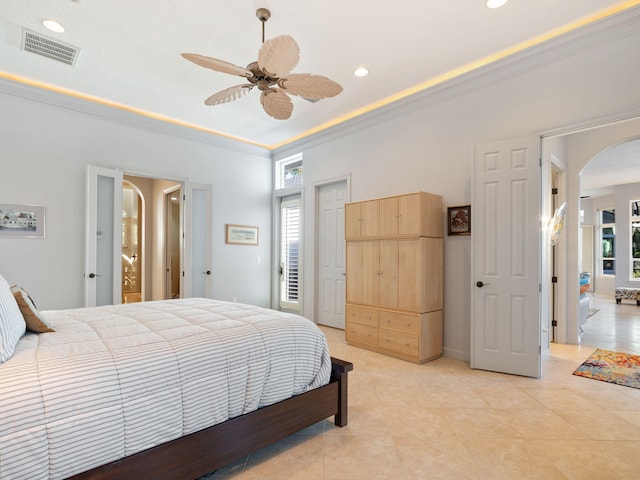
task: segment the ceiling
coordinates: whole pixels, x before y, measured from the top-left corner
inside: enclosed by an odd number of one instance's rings
[[[421,0],[398,0],[392,4],[367,0],[323,0],[315,3],[298,0],[0,0],[0,77],[111,105],[272,149],[448,80],[572,29],[640,4],[640,0],[511,0],[500,9],[487,9],[484,0],[448,0],[438,3]],[[288,33],[300,46],[300,62],[292,72],[322,74],[341,84],[344,90],[339,96],[312,103],[295,96],[293,114],[289,120],[273,120],[262,110],[257,89],[229,104],[205,107],[204,99],[217,91],[246,82],[242,78],[199,67],[179,56],[184,51],[222,59],[243,67],[256,60],[261,43],[261,24],[254,14],[258,7],[270,8],[272,15],[266,26],[266,39]],[[21,50],[23,27],[80,49],[73,67]],[[66,27],[65,33],[50,33],[40,22],[50,17]],[[365,65],[371,73],[365,78],[354,77],[353,70]]]
[[[581,196],[597,197],[614,194],[614,185],[640,183],[640,138],[615,145],[600,153],[588,162],[582,170],[580,174]]]

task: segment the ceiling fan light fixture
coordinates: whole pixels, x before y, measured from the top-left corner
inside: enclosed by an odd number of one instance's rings
[[[310,101],[314,101],[335,96],[342,92],[342,87],[337,83],[321,75],[315,75],[307,73],[299,74],[289,73],[299,62],[299,47],[293,38],[287,35],[280,35],[265,41],[264,32],[265,23],[271,17],[271,11],[261,7],[255,12],[262,25],[262,45],[258,53],[258,59],[244,68],[219,59],[191,53],[181,53],[182,57],[194,64],[220,72],[244,77],[249,83],[233,86],[213,94],[203,102],[208,106],[219,105],[239,99],[256,87],[262,92],[260,100],[265,112],[274,119],[283,120],[290,118],[293,108],[293,104],[289,95],[295,95]]]
[[[56,33],[64,33],[65,31],[65,27],[58,22],[54,20],[50,19],[46,19],[42,21],[42,23],[47,29]]]
[[[368,75],[369,74],[369,70],[365,67],[359,67],[354,71],[354,75],[357,77],[364,77]]]
[[[508,0],[487,0],[486,5],[488,8],[493,9],[499,8],[503,6],[507,3]]]

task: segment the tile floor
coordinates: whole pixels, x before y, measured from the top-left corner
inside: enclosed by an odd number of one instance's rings
[[[613,300],[595,298],[600,311],[588,320],[581,346],[552,345],[550,354],[543,362],[543,378],[535,379],[471,370],[466,362],[443,358],[419,366],[346,345],[342,330],[325,329],[333,356],[351,361],[355,365],[349,380],[349,425],[341,429],[326,420],[216,472],[211,478],[276,480],[479,479],[495,480],[504,479],[640,479],[640,390],[573,376],[572,372],[598,347],[640,354],[640,308],[632,304],[616,306]]]

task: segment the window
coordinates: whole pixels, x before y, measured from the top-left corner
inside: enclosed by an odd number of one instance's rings
[[[280,308],[300,312],[299,295],[299,269],[300,259],[299,255],[300,239],[300,196],[283,198],[281,204],[281,228],[280,281]]]
[[[615,209],[604,209],[599,211],[600,215],[600,242],[601,246],[600,250],[601,256],[601,274],[606,275],[615,275]]]
[[[640,200],[632,200],[630,203],[630,214],[631,250],[630,280],[640,281]]]
[[[276,190],[300,186],[303,182],[303,173],[302,154],[298,154],[276,162],[275,166],[276,184]]]

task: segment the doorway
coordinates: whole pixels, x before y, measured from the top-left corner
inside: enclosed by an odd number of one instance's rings
[[[200,211],[204,212],[205,218],[197,222],[196,228],[192,231],[192,210],[196,202],[191,201],[192,185],[178,181],[130,174],[124,175],[120,170],[89,166],[87,173],[87,202],[85,269],[85,307],[192,296],[192,282],[184,282],[185,272],[191,278],[195,260],[192,250],[194,245],[207,252],[211,251],[210,212],[211,195],[206,196],[203,201],[197,202]],[[169,197],[170,209],[165,205],[165,193],[174,193]],[[205,270],[210,274],[210,266],[198,265],[198,271]],[[172,271],[170,288],[167,279],[167,270]],[[189,201],[185,201],[185,192],[189,192]]]
[[[300,292],[301,242],[301,195],[297,194],[281,198],[280,204],[280,270],[280,280],[279,289],[280,293],[279,306],[280,310],[301,314]]]
[[[143,296],[142,285],[142,276],[144,261],[142,236],[144,229],[145,219],[143,214],[144,210],[144,200],[138,188],[127,180],[123,180],[122,195],[122,262],[122,303],[133,303],[142,301]]]
[[[180,186],[177,186],[164,192],[165,230],[165,263],[166,267],[165,290],[165,299],[171,299],[180,298],[180,278],[182,253],[181,244],[181,215]]]
[[[123,175],[123,195],[127,184],[137,192],[141,199],[138,215],[139,219],[138,235],[140,260],[137,261],[139,274],[140,296],[141,301],[177,298],[181,296],[180,274],[182,267],[182,220],[181,212],[182,208],[181,193],[184,183],[168,179],[157,178],[128,174]],[[123,275],[123,299],[125,290],[125,279]]]

